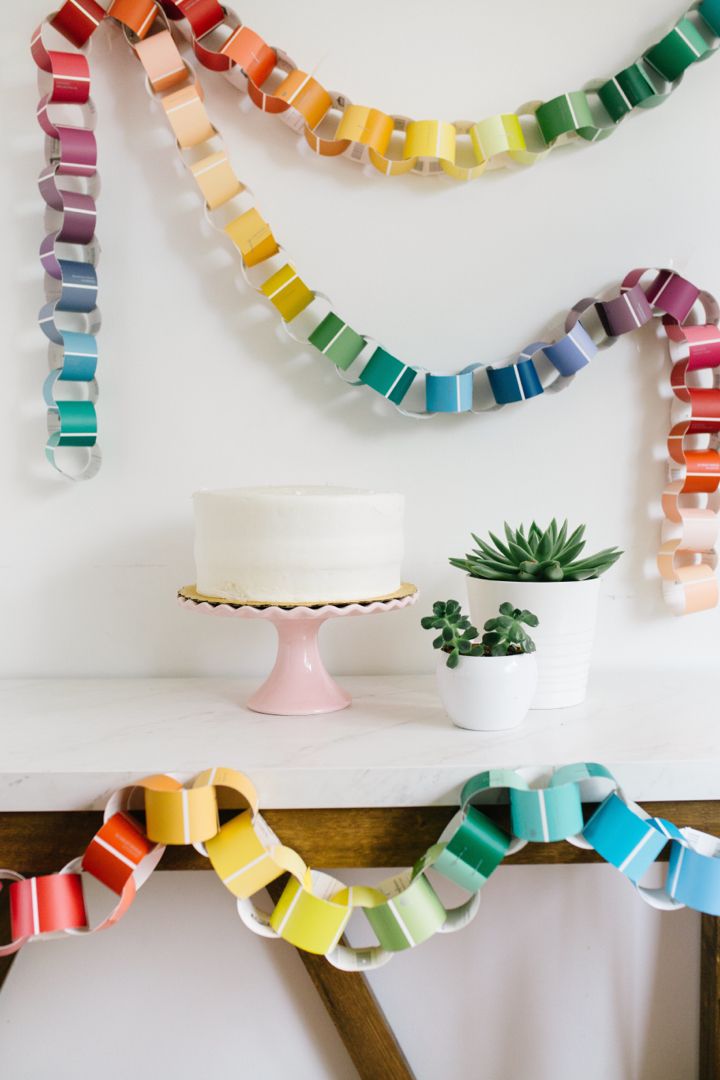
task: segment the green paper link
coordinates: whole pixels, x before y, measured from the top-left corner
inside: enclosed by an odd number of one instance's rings
[[[324,355],[328,357],[340,370],[347,370],[366,345],[366,340],[334,313],[330,312],[318,325],[308,338],[309,342]]]
[[[660,42],[645,53],[644,58],[665,80],[671,83],[678,79],[687,68],[713,51],[698,29],[688,18],[684,17],[678,23]]]
[[[402,951],[420,944],[439,931],[446,921],[447,914],[439,898],[425,877],[421,873],[406,884],[401,878],[397,894],[389,896],[385,903],[363,909],[367,918],[374,931],[381,946],[390,952]]]
[[[611,132],[612,128],[604,129],[597,124],[593,116],[587,96],[584,91],[574,91],[555,98],[538,106],[535,114],[543,139],[548,146],[552,146],[562,135],[573,133],[587,140],[592,141]]]
[[[416,376],[417,371],[402,362],[379,346],[373,352],[359,377],[361,382],[367,385],[395,404],[400,404]]]
[[[657,98],[656,90],[645,74],[638,62],[622,71],[598,88],[598,96],[603,105],[616,124],[635,107],[641,106],[651,98]]]
[[[428,853],[427,864],[455,884],[471,892],[479,890],[499,865],[507,853],[511,838],[484,814],[470,805],[463,815],[457,828],[446,843],[440,843]]]

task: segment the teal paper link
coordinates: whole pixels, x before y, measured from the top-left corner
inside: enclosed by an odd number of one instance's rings
[[[704,0],[697,9],[700,16],[705,22],[711,31],[715,36],[720,38],[720,0]]]
[[[399,406],[417,375],[417,370],[404,363],[378,345],[374,351],[359,376],[361,382],[368,386],[395,404]]]
[[[464,786],[461,793],[461,806],[465,809],[478,794],[495,789],[508,788],[513,834],[519,838],[535,842],[549,842],[567,839],[582,833],[584,826],[582,807],[582,784],[589,780],[609,781],[613,787],[618,787],[613,774],[604,766],[594,763],[575,763],[556,770],[547,786],[533,789],[522,776],[511,770],[493,770],[473,776]]]
[[[63,354],[61,363],[51,370],[44,383],[43,394],[46,405],[51,406],[56,403],[57,382],[79,382],[91,385],[93,392],[96,393],[95,377],[98,359],[96,338],[90,334],[68,331],[59,331],[63,342]]]

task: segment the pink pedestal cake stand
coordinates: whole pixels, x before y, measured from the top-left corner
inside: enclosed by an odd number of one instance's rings
[[[335,682],[324,666],[318,646],[318,630],[327,619],[347,616],[377,614],[401,609],[414,604],[417,598],[417,588],[411,584],[403,584],[397,592],[389,596],[365,601],[328,604],[281,604],[270,606],[255,602],[235,602],[200,595],[192,585],[184,587],[178,591],[178,601],[184,607],[216,616],[235,618],[265,619],[272,622],[278,632],[278,649],[275,664],[268,678],[247,703],[247,707],[258,712],[277,715],[304,715],[338,711],[351,703],[351,696]]]

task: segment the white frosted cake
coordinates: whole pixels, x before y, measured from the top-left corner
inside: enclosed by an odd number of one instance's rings
[[[370,599],[394,593],[400,586],[404,543],[403,526],[404,496],[352,488],[315,487],[264,487],[201,491],[194,494],[196,587],[202,595],[232,600],[304,602],[338,602]]]

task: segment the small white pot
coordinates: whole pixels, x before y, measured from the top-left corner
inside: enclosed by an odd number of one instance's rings
[[[526,628],[536,645],[539,671],[538,686],[531,708],[559,708],[577,705],[585,699],[595,630],[600,584],[599,578],[575,582],[533,582],[484,580],[468,576],[466,580],[471,621],[481,631],[486,620],[497,615],[500,604],[507,601],[517,608],[530,610],[539,617],[538,628]]]
[[[439,650],[437,666],[437,681],[439,694],[444,707],[455,725],[462,728],[481,731],[497,731],[517,727],[527,715],[537,685],[538,669],[534,653],[496,657],[460,657],[458,665],[454,670],[447,667],[447,654]]]

